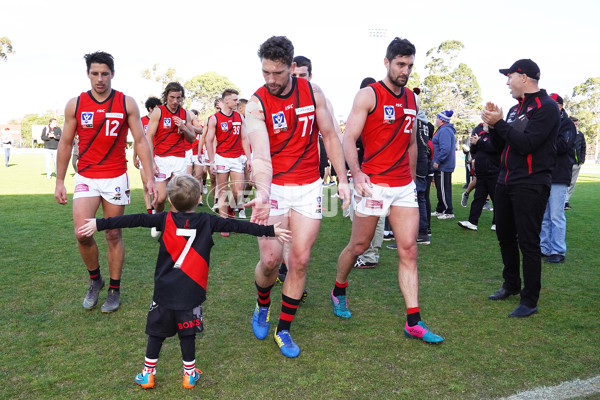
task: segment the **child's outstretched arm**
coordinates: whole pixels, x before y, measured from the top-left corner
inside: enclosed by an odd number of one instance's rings
[[[279,227],[281,224],[281,222],[277,222],[279,223],[273,224],[274,228],[275,236],[282,242],[288,242],[291,238],[291,231],[286,229],[280,228]]]
[[[92,219],[86,219],[87,222],[79,228],[78,233],[88,237],[92,236],[98,230],[97,227],[96,219],[94,218],[90,218]]]

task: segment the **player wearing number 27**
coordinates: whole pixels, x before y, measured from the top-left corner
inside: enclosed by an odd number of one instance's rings
[[[85,55],[87,73],[92,89],[72,99],[66,104],[64,129],[57,151],[57,178],[54,196],[59,204],[67,204],[67,194],[64,181],[75,135],[79,140],[79,154],[73,199],[73,219],[79,251],[90,277],[90,285],[83,303],[84,309],[91,309],[97,304],[99,291],[104,285],[104,280],[100,272],[98,246],[94,239],[78,233],[78,229],[85,223],[85,219],[94,217],[101,204],[104,217],[123,215],[125,205],[130,204],[130,192],[125,151],[127,134],[129,129],[135,141],[135,150],[141,160],[146,177],[148,192],[157,197],[154,181],[150,146],[144,134],[138,108],[134,99],[112,89],[111,82],[114,75],[114,60],[109,53],[97,52]],[[120,229],[111,229],[104,232],[107,243],[107,256],[110,281],[107,300],[102,307],[102,312],[112,312],[119,308],[120,300],[120,281],[124,257],[124,247]]]
[[[347,279],[358,256],[369,247],[380,215],[387,215],[395,236],[399,258],[398,271],[399,284],[407,310],[407,320],[403,333],[410,338],[420,339],[428,343],[441,343],[443,339],[430,331],[420,318],[418,298],[417,239],[419,220],[417,196],[415,183],[417,154],[416,135],[416,118],[418,111],[418,99],[412,91],[405,87],[413,67],[415,56],[415,46],[406,39],[395,38],[388,46],[384,62],[388,74],[384,79],[360,90],[356,96],[348,119],[343,142],[344,153],[354,180],[354,193],[353,198],[355,213],[350,241],[338,258],[336,280],[331,295],[334,315],[343,318],[351,318],[346,295]],[[361,166],[358,162],[356,142],[360,136],[364,147],[364,158]]]

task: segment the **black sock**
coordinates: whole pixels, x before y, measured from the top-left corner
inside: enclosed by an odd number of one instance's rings
[[[110,279],[109,288],[112,289],[116,290],[114,291],[119,291],[120,289],[120,278],[119,280],[115,280],[111,278]]]
[[[418,307],[414,307],[416,308],[411,308],[407,309],[407,322],[409,326],[413,326],[417,325],[419,321],[421,321],[420,313]]]
[[[257,290],[257,297],[258,295],[257,302],[260,308],[261,307],[269,307],[271,303],[270,296],[271,289],[272,289],[274,285],[272,285],[266,288],[260,287],[255,281],[255,285]]]
[[[88,270],[89,276],[93,281],[98,281],[101,277],[100,271],[100,267],[98,267],[98,268],[92,271]]]
[[[284,260],[282,262],[279,268],[279,274],[286,276],[288,270]]]
[[[291,325],[301,300],[299,299],[293,299],[287,296],[282,294],[282,306],[281,311],[280,318],[276,332],[278,333],[284,330],[290,331]]]
[[[151,359],[158,359],[161,348],[165,338],[151,335],[149,335],[148,338],[146,353],[146,358]],[[153,367],[152,365],[147,367]]]
[[[348,282],[346,282],[342,284],[338,282],[336,279],[335,284],[333,291],[333,295],[337,297],[338,296],[345,296],[346,294],[346,289],[348,285]]]
[[[195,360],[195,334],[191,335],[187,335],[180,338],[180,346],[181,350],[182,358],[185,361],[183,362]]]

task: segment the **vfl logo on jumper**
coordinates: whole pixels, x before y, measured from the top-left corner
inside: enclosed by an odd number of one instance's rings
[[[228,130],[228,123],[226,122],[221,122],[221,129],[223,132],[227,132]]]
[[[93,128],[93,120],[94,112],[82,112],[81,117],[81,121],[80,123],[83,128]]]
[[[143,127],[144,129],[144,133],[147,134],[148,125],[144,125]]]
[[[170,129],[172,125],[172,121],[171,118],[164,118],[163,121],[163,128],[168,129]]]
[[[115,193],[113,199],[113,200],[120,201],[122,199],[121,188],[119,187],[115,187]]]
[[[384,123],[392,124],[395,120],[395,110],[394,106],[388,105],[384,105]]]
[[[283,111],[281,111],[275,114],[272,114],[273,127],[274,131],[275,134],[279,133],[282,131],[286,131],[287,129],[287,125]]]

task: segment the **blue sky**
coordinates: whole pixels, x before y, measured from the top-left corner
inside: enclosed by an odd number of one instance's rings
[[[0,64],[0,122],[4,123],[27,114],[57,109],[61,112],[67,100],[90,88],[82,56],[89,51],[106,50],[115,56],[116,72],[112,87],[134,97],[140,105],[148,95],[158,95],[159,87],[141,77],[141,72],[157,62],[162,70],[172,66],[183,80],[212,70],[226,76],[242,89],[241,97],[249,97],[263,83],[256,51],[263,41],[273,35],[287,35],[294,43],[297,55],[305,55],[313,60],[313,81],[321,87],[334,105],[336,116],[346,118],[361,80],[368,75],[380,80],[384,76],[383,58],[387,44],[395,36],[406,37],[417,46],[416,71],[424,78],[425,53],[446,40],[460,40],[465,46],[459,60],[468,64],[474,72],[482,89],[484,101],[494,101],[506,109],[514,103],[498,69],[508,67],[519,58],[531,58],[539,64],[542,74],[540,86],[563,95],[571,95],[574,86],[593,76],[600,76],[600,53],[594,44],[600,37],[600,28],[596,19],[600,12],[600,2],[577,0],[568,2],[531,0],[522,2],[426,1],[413,2],[372,0],[367,2],[352,1],[254,2],[231,1],[227,2],[179,1],[170,6],[164,1],[117,1],[89,2],[56,0],[11,2],[2,6],[1,36],[9,36],[17,52],[5,63]],[[369,37],[369,29],[384,29],[384,38]]]

